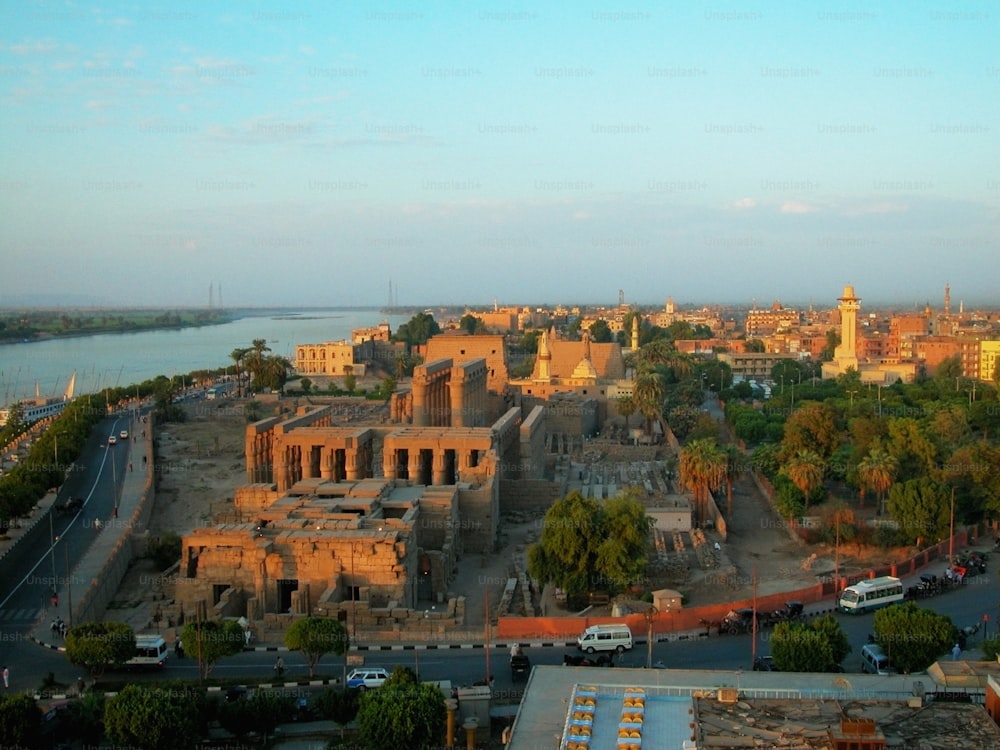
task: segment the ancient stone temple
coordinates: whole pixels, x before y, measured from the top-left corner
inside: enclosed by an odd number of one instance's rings
[[[449,584],[462,554],[492,552],[499,534],[499,486],[504,472],[517,479],[540,477],[544,464],[544,410],[537,408],[523,421],[520,409],[512,408],[492,424],[485,424],[487,371],[482,358],[455,365],[444,359],[417,368],[412,389],[413,424],[336,426],[333,406],[307,408],[294,415],[270,418],[247,426],[245,435],[246,483],[235,492],[233,522],[197,530],[184,537],[177,598],[188,612],[203,600],[217,616],[241,616],[280,624],[286,615],[316,614],[342,617],[356,626],[407,627],[420,605],[449,602],[437,615],[457,624],[463,621],[462,601],[449,596]]]

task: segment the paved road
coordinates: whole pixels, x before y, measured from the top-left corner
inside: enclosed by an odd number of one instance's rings
[[[46,622],[57,616],[69,621],[69,606],[75,588],[78,596],[95,574],[78,566],[90,550],[96,551],[90,558],[100,560],[102,546],[112,546],[117,537],[107,531],[107,524],[113,521],[113,512],[124,482],[133,445],[130,438],[108,446],[107,437],[124,429],[131,430],[130,420],[124,416],[103,421],[88,441],[75,469],[60,490],[57,504],[77,496],[84,500],[83,510],[73,515],[53,514],[49,532],[44,534],[46,542],[5,571],[5,584],[0,602],[0,661],[10,668],[12,689],[35,688],[48,671],[68,677],[77,673],[60,654],[61,663],[43,657],[44,651],[29,641],[40,620]],[[58,594],[58,605],[53,608],[50,598],[54,586]],[[94,523],[95,518],[101,519],[106,530],[98,531]]]

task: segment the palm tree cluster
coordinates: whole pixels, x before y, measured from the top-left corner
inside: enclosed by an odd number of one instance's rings
[[[265,339],[254,339],[251,347],[234,349],[229,355],[236,365],[237,396],[243,396],[248,385],[253,384],[257,389],[270,388],[276,390],[282,389],[293,366],[285,357],[267,354],[270,350]]]
[[[730,474],[728,467],[731,465],[728,454],[711,438],[690,441],[681,451],[679,466],[681,484],[692,493],[695,503],[695,514],[697,526],[702,526],[707,518],[707,503],[709,493],[720,488]]]

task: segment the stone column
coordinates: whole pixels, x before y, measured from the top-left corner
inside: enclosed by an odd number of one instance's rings
[[[413,483],[419,483],[421,480],[421,459],[420,450],[412,447],[409,451],[408,459],[408,465],[409,481]]]
[[[395,449],[391,449],[383,446],[382,460],[383,476],[388,480],[395,480],[397,477],[397,454]]]
[[[447,466],[445,449],[435,449],[433,456],[433,475],[432,484],[438,486],[447,484],[446,470]]]
[[[466,415],[464,410],[469,407],[466,404],[464,396],[464,381],[453,377],[450,383],[451,409],[451,427],[457,427],[472,426],[471,422],[466,422]]]
[[[333,465],[334,461],[333,452],[328,446],[324,446],[321,455],[321,469],[320,476],[325,481],[330,481],[333,476]]]
[[[428,384],[426,380],[414,378],[411,385],[413,420],[413,425],[418,426],[428,426]]]
[[[350,481],[358,479],[358,448],[349,448],[345,450],[345,467],[346,479]]]
[[[300,447],[299,463],[301,468],[301,477],[304,479],[311,478],[312,474],[312,464],[311,466],[312,451],[307,447]]]

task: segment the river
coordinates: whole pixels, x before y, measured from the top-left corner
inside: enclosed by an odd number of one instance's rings
[[[234,349],[250,347],[253,339],[265,339],[273,353],[294,361],[294,347],[298,344],[350,339],[352,329],[373,326],[388,320],[394,332],[410,316],[386,315],[375,309],[351,309],[296,310],[249,313],[228,323],[210,326],[131,333],[109,334],[0,345],[0,405],[34,395],[36,386],[43,397],[62,395],[71,376],[76,373],[75,395],[97,392],[106,387],[125,386],[147,380],[162,374],[169,376],[186,374],[194,370],[231,366],[233,362],[229,355]]]

